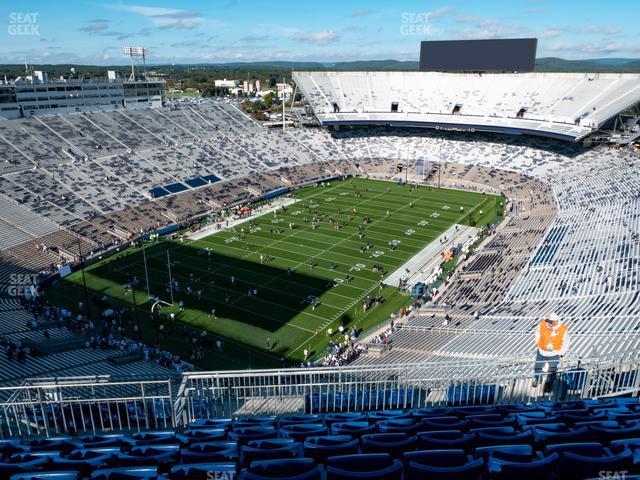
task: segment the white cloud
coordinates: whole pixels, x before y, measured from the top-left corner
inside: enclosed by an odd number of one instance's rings
[[[608,35],[616,35],[622,33],[622,29],[617,27],[603,26],[589,26],[579,29],[579,33],[588,33]]]
[[[150,20],[155,27],[163,29],[192,29],[203,23],[204,19],[200,13],[193,11],[171,8],[113,4],[109,7],[118,10],[141,15]]]
[[[540,36],[543,38],[554,38],[564,34],[581,34],[579,35],[597,34],[605,36],[613,36],[623,33],[622,28],[607,26],[589,25],[591,26],[580,27],[560,26],[553,26],[542,32]]]
[[[374,11],[366,9],[360,9],[355,11],[354,11],[352,15],[355,17],[364,17],[372,15],[375,13]]]
[[[558,37],[564,33],[563,30],[554,28],[550,28],[542,32],[540,35],[541,38],[549,39]]]
[[[338,34],[333,30],[328,30],[308,32],[298,28],[280,25],[278,24],[258,24],[257,27],[261,32],[268,33],[272,33],[273,35],[283,37],[288,39],[306,43],[313,43],[319,45],[329,45],[335,43],[339,38]]]
[[[601,42],[579,43],[581,44],[560,42],[551,46],[548,50],[555,52],[560,52],[576,54],[600,55],[621,54],[636,54],[640,53],[640,45],[634,45],[617,42]]]
[[[489,26],[494,26],[500,23],[497,19],[490,18],[486,18],[470,15],[461,15],[456,18],[456,22],[471,25],[477,28],[485,28]]]
[[[87,33],[92,34],[98,33],[106,31],[109,27],[108,25],[108,21],[104,20],[94,20],[84,27],[78,29]]]
[[[427,16],[428,20],[432,20],[437,18],[442,17],[452,12],[453,11],[453,7],[449,6],[445,6],[438,8],[427,13]]]
[[[338,40],[338,36],[335,31],[331,30],[326,31],[308,32],[309,33],[299,32],[295,33],[292,37],[294,39],[302,42],[313,43],[320,45],[328,45],[334,43]]]

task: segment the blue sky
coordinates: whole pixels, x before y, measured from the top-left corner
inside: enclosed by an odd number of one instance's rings
[[[38,1],[23,0],[19,2],[4,1],[0,7],[6,26],[0,35],[0,63],[71,63],[116,64],[127,63],[121,52],[124,45],[141,45],[151,49],[150,63],[178,63],[280,60],[325,62],[380,59],[418,60],[419,41],[427,39],[504,38],[535,36],[539,39],[538,56],[556,56],[564,58],[640,57],[640,2],[629,0],[610,2],[585,0],[433,1],[348,0],[296,1],[209,0],[140,0],[90,1],[86,0]]]

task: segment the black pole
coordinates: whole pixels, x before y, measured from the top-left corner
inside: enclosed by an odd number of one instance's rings
[[[85,297],[85,313],[88,321],[90,319],[91,315],[89,303],[88,291],[87,286],[85,274],[84,264],[84,260],[81,247],[81,242],[79,237],[77,237],[79,257],[80,257],[80,262],[82,274],[84,291]]]
[[[441,185],[441,170],[442,150],[442,143],[440,143],[439,153],[438,166],[438,189],[440,189]]]
[[[131,267],[131,258],[130,260],[131,255],[127,255],[129,276],[131,284],[132,296],[134,306],[133,308],[134,318],[138,331],[138,339],[141,340],[141,333],[139,319],[137,312],[137,306],[135,292],[135,287]]]

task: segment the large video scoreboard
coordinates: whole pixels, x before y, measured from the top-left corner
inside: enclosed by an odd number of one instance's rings
[[[533,38],[518,39],[465,40],[441,41],[421,41],[420,71],[455,72],[530,72],[534,69],[537,46],[537,39]]]

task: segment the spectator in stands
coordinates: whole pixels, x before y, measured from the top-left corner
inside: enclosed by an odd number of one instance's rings
[[[543,378],[543,372],[545,375],[545,390],[550,387],[558,367],[559,361],[561,356],[565,355],[569,348],[570,338],[567,327],[556,313],[551,313],[549,317],[541,321],[535,333],[535,339],[537,350],[535,368],[536,377],[533,379],[532,387],[536,388]]]

